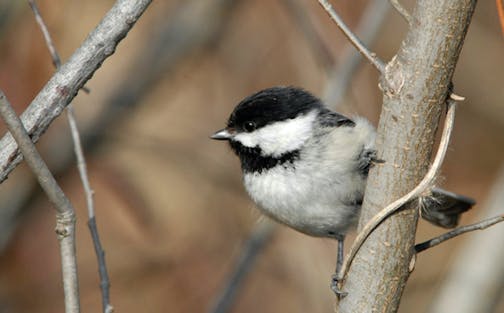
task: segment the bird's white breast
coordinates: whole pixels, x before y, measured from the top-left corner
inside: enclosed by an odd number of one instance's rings
[[[312,138],[303,148],[300,153],[300,158],[292,164],[286,163],[261,172],[244,173],[244,184],[249,194],[263,212],[276,220],[300,231],[315,236],[333,236],[328,233],[344,234],[349,226],[356,220],[360,207],[350,202],[358,195],[362,195],[365,187],[365,179],[355,168],[362,148],[372,144],[374,130],[365,119],[363,123],[358,124],[354,127],[343,127],[337,128],[320,138]],[[367,133],[367,127],[372,134]]]

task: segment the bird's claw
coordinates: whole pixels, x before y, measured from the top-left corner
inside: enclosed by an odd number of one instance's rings
[[[340,279],[336,273],[332,275],[331,280],[331,285],[330,287],[338,299],[339,300],[340,300],[349,294],[340,289],[339,285]]]

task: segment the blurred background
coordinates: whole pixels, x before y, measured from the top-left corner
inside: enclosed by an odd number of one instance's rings
[[[111,283],[111,301],[117,312],[209,312],[215,306],[251,233],[260,228],[262,219],[242,187],[239,161],[225,144],[209,140],[208,136],[223,126],[236,103],[254,91],[276,85],[298,85],[324,98],[344,114],[365,116],[377,125],[381,101],[376,70],[364,62],[347,76],[342,68],[352,62],[346,40],[315,0],[242,1],[238,0],[174,1],[154,1],[114,53],[87,84],[90,94],[80,92],[73,102],[85,146],[91,184],[94,189],[97,221],[106,255]],[[504,47],[494,1],[479,1],[454,78],[455,92],[467,98],[458,108],[455,130],[440,182],[444,188],[475,198],[479,204],[460,221],[465,225],[488,215],[490,190],[504,191],[496,182],[504,160]],[[54,231],[55,213],[24,163],[0,187],[0,312],[63,312],[63,297],[58,246]],[[310,238],[281,226],[272,226],[261,245],[231,303],[230,312],[332,312],[335,300],[328,283],[334,269],[336,245],[332,240]],[[49,53],[27,2],[2,0],[0,4],[0,87],[20,114],[54,73]],[[83,312],[100,311],[101,301],[95,256],[87,226],[85,199],[76,167],[66,118],[58,118],[37,145],[76,208],[78,217],[77,232],[78,265]],[[430,312],[466,242],[475,234],[467,234],[420,254],[402,299],[400,312]],[[115,2],[99,0],[80,1],[40,0],[38,4],[64,63]],[[333,1],[334,6],[351,28],[366,28],[362,16],[380,15],[371,28],[372,49],[387,62],[393,56],[408,28],[398,13],[373,1]],[[502,277],[491,291],[480,295],[481,300],[489,303],[487,312],[504,312],[504,268],[491,269],[494,277]],[[445,231],[420,221],[417,238],[420,242]],[[494,235],[490,254],[504,250],[504,235]],[[334,85],[345,86],[342,96],[330,95]],[[414,1],[404,1],[406,7],[411,10]],[[457,284],[470,286],[471,282],[462,280]],[[345,76],[347,84],[336,80]],[[349,248],[353,233],[346,242]]]

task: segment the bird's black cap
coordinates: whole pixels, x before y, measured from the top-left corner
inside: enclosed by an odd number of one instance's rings
[[[247,122],[253,122],[255,128],[259,128],[271,123],[295,118],[301,114],[305,114],[316,108],[323,109],[323,105],[319,99],[303,89],[295,87],[274,87],[262,90],[242,100],[236,107],[230,116],[227,125],[229,129],[234,129],[238,131],[247,131]]]
[[[243,172],[260,172],[279,165],[290,166],[300,157],[300,150],[287,151],[283,154],[265,156],[259,146],[251,147],[244,146],[240,141],[233,140],[236,135],[242,132],[251,132],[266,125],[295,118],[308,113],[314,110],[318,110],[318,119],[321,127],[331,127],[348,126],[352,127],[356,124],[344,116],[326,109],[319,99],[303,89],[295,87],[272,87],[258,92],[242,100],[236,107],[228,119],[227,127],[214,133],[210,138],[217,140],[228,140],[233,151],[237,154],[241,161]]]

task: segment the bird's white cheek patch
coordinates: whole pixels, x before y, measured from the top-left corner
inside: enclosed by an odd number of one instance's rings
[[[256,130],[250,133],[243,133],[237,134],[234,138],[234,140],[238,141],[243,145],[247,147],[258,147],[261,149],[263,156],[279,156],[285,153],[297,150],[311,137],[313,125],[317,115],[315,111],[309,113],[296,118],[271,124]]]
[[[253,135],[256,133],[254,132],[250,133],[240,133],[234,136],[234,140],[239,142],[244,146],[252,148],[258,146],[258,140],[257,136]]]

